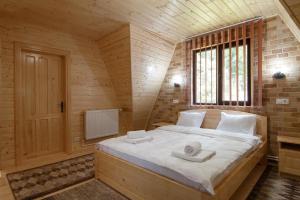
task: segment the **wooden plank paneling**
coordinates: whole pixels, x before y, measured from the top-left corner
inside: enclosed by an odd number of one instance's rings
[[[98,41],[97,42],[100,48],[100,54],[104,61],[110,76],[111,77],[115,92],[118,97],[117,101],[119,105],[122,110],[120,120],[121,132],[126,133],[127,131],[132,129],[132,112],[133,108],[132,97],[132,83],[131,60],[130,37],[130,28],[128,24],[120,29],[105,37]]]
[[[175,48],[175,44],[169,42],[155,35],[136,26],[130,25],[130,38],[131,60],[132,91],[133,113],[133,129],[145,129],[148,122],[148,119],[153,107],[160,89],[163,80],[167,70]],[[196,47],[196,41],[193,42],[194,47]]]
[[[1,52],[0,57],[1,64],[0,69],[1,76],[0,83],[0,95],[4,98],[0,98],[0,146],[0,156],[2,167],[8,167],[13,166],[15,162],[15,134],[14,125],[15,127],[14,112],[15,101],[14,94],[14,41],[18,41],[31,44],[35,44],[48,47],[70,51],[71,62],[70,73],[71,81],[70,81],[72,104],[72,115],[71,122],[72,126],[71,130],[72,134],[73,152],[82,152],[94,147],[86,144],[85,145],[83,127],[83,111],[87,109],[100,109],[118,107],[114,90],[109,74],[107,72],[106,67],[100,55],[100,51],[94,41],[86,38],[61,32],[35,25],[8,20],[1,18],[0,23]],[[34,127],[32,124],[27,126],[29,130]],[[53,141],[54,144],[60,141]],[[56,124],[61,122],[55,121]],[[29,148],[29,151],[34,150]],[[53,71],[52,74],[57,73]],[[53,106],[52,104],[48,109]],[[94,93],[93,91],[99,91]]]
[[[183,1],[163,0],[165,1],[151,0],[146,0],[142,1],[132,0],[114,1],[110,0],[106,1],[80,0],[72,1],[68,0],[63,2],[47,0],[41,1],[27,1],[9,0],[0,3],[0,11],[3,16],[8,18],[12,17],[23,22],[32,22],[36,24],[54,28],[75,34],[85,35],[94,39],[98,39],[120,28],[124,25],[128,23],[135,25],[159,35],[169,40],[178,42],[185,38],[199,33],[204,32],[242,21],[242,20],[260,16],[268,17],[278,13],[273,0],[266,0],[258,2],[233,0],[227,1],[220,0],[208,1],[201,1],[197,0]]]
[[[122,132],[125,132],[131,129],[144,129],[147,124],[148,117],[156,100],[159,90],[173,53],[175,45],[155,35],[136,26],[128,25],[98,41],[105,64],[108,66],[108,70],[112,79],[115,90],[119,98],[119,103],[124,110],[123,114],[127,115],[126,120],[123,124]]]

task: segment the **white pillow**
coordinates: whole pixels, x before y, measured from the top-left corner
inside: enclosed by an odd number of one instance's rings
[[[246,134],[255,135],[256,129],[256,116],[254,115],[239,115],[229,114],[222,112],[221,113],[221,119],[216,129],[219,130],[227,131],[232,132],[242,133]]]
[[[198,127],[200,128],[205,116],[206,112],[189,112],[183,111],[185,112],[180,112],[179,118],[176,125],[192,127]]]

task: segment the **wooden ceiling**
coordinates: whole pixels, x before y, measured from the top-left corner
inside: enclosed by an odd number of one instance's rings
[[[98,39],[108,34],[126,23],[131,23],[151,31],[172,42],[176,42],[195,34],[208,31],[258,16],[268,17],[277,14],[277,10],[273,0],[170,0],[20,0],[0,0],[0,8],[1,18],[6,17],[12,18],[16,20],[40,24],[62,30],[88,36],[94,39]]]
[[[300,30],[300,0],[282,0],[280,1],[287,11],[295,23],[298,27]]]

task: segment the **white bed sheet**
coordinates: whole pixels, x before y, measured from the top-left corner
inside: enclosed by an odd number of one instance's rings
[[[260,137],[243,134],[235,134],[235,136],[228,132],[209,129],[171,125],[172,126],[166,126],[147,132],[153,137],[153,141],[137,144],[129,144],[124,142],[125,136],[109,139],[98,143],[97,148],[107,153],[154,172],[172,179],[176,181],[202,191],[206,191],[211,194],[214,194],[214,187],[230,170],[243,156],[246,156],[254,150],[261,142]],[[171,156],[172,150],[183,147],[188,141],[200,141],[203,149],[213,150],[216,151],[216,155],[208,161],[201,163],[187,161]]]

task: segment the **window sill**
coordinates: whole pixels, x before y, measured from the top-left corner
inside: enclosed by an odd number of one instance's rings
[[[208,105],[202,104],[204,105],[196,104],[190,104],[190,107],[193,108],[218,108],[216,109],[226,108],[226,110],[230,108],[234,109],[232,110],[240,108],[241,109],[245,108],[246,109],[261,109],[264,107],[262,106],[251,106],[251,105],[249,106],[245,105],[247,106],[233,105]]]

